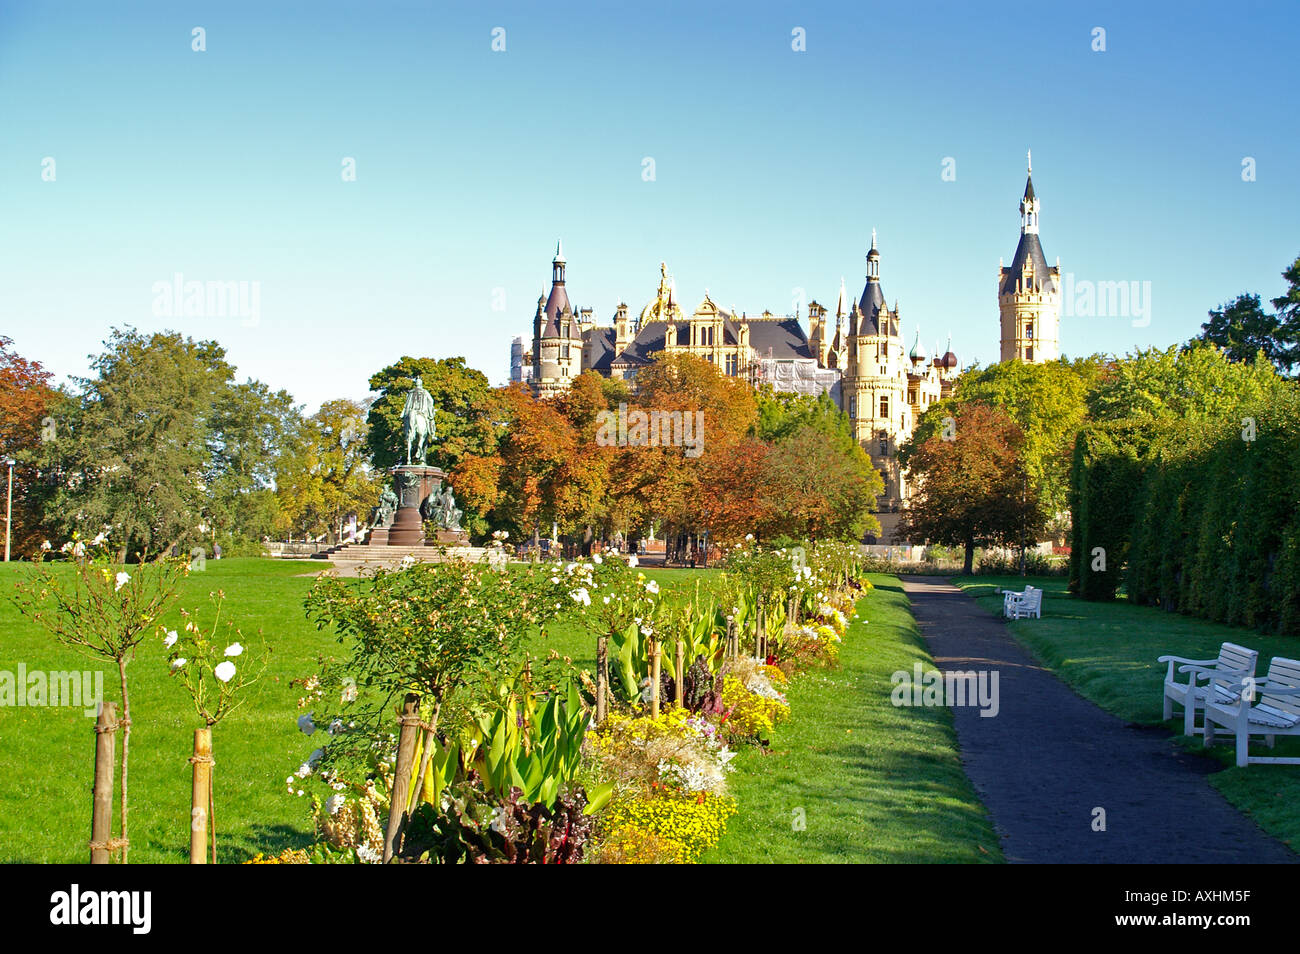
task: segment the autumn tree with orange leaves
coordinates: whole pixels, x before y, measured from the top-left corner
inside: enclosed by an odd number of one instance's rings
[[[1021,451],[1025,434],[1004,411],[974,402],[954,409],[955,428],[949,431],[950,440],[941,434],[905,444],[899,456],[914,482],[912,498],[904,512],[898,531],[908,539],[965,548],[963,574],[971,574],[976,546],[1014,546],[1035,538],[1042,528],[1042,515],[1030,489]]]
[[[51,446],[58,432],[59,419],[50,415],[62,399],[60,394],[50,387],[51,375],[40,363],[23,358],[12,349],[12,339],[0,335],[0,459],[11,457],[17,462],[14,470],[11,550],[14,555],[29,555],[38,548],[48,531],[42,524],[42,513],[50,488],[48,473],[52,464]],[[0,507],[4,507],[8,475],[7,467],[0,466]]]

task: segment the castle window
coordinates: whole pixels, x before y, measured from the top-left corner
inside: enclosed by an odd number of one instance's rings
[[[736,376],[737,372],[737,356],[734,354],[729,354],[725,356],[725,372],[727,376]]]
[[[881,396],[879,400],[879,417],[886,420],[889,416],[889,398],[886,396]]]
[[[888,452],[888,443],[887,432],[883,431],[878,431],[878,450],[879,456],[887,456]]]
[[[1033,362],[1033,348],[1028,346],[1025,350],[1025,360],[1029,362]]]
[[[856,419],[857,415],[857,407],[856,396],[850,397],[849,408],[849,414],[851,419]]]
[[[1032,322],[1025,324],[1025,338],[1033,340],[1033,326]]]

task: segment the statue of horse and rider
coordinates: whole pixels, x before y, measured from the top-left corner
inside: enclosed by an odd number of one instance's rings
[[[436,437],[435,428],[435,405],[432,396],[424,389],[421,376],[417,374],[414,380],[412,389],[407,395],[402,416],[403,433],[406,445],[406,464],[424,464],[429,443]],[[415,451],[414,457],[412,453],[413,447]]]

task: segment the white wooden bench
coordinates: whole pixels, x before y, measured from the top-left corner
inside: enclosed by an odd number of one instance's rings
[[[1173,704],[1181,705],[1184,710],[1184,734],[1189,736],[1203,733],[1204,729],[1195,726],[1195,713],[1198,706],[1203,706],[1208,693],[1221,702],[1230,702],[1242,680],[1254,677],[1258,658],[1258,651],[1224,641],[1217,659],[1197,660],[1171,655],[1163,655],[1157,660],[1168,664],[1163,691],[1163,718],[1167,720],[1173,717]],[[1178,681],[1175,671],[1176,664],[1180,673],[1189,674],[1186,682]]]
[[[1004,617],[1011,619],[1017,619],[1031,616],[1041,618],[1042,589],[1027,585],[1023,592],[1009,591],[1003,591],[1004,597]]]
[[[1245,767],[1249,764],[1277,764],[1300,765],[1300,757],[1249,756],[1249,736],[1262,735],[1270,749],[1277,735],[1300,735],[1300,660],[1274,656],[1265,679],[1256,681],[1253,677],[1245,677],[1235,686],[1232,700],[1208,699],[1205,705],[1205,746],[1213,743],[1216,724],[1235,735],[1237,767]]]

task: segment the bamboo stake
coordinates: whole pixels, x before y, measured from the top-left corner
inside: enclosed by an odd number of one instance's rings
[[[733,659],[738,655],[738,644],[736,630],[736,626],[734,618],[728,618],[727,626],[726,656]]]
[[[190,864],[207,864],[207,841],[211,800],[211,775],[213,766],[211,732],[210,728],[195,729],[193,752],[190,761],[192,765],[192,798],[191,819]]]
[[[677,638],[676,645],[675,665],[677,677],[675,681],[675,702],[678,708],[684,708],[684,701],[685,649],[683,639]]]
[[[94,727],[96,746],[94,773],[91,848],[91,864],[108,864],[111,860],[112,814],[115,736],[117,728],[116,717],[116,703],[104,702]]]
[[[603,725],[606,720],[608,707],[607,698],[609,687],[608,636],[599,636],[597,643],[597,684],[596,717],[597,725]]]
[[[398,747],[382,861],[387,864],[394,854],[403,819],[406,813],[415,747],[419,728],[419,709],[420,697],[413,693],[407,693],[399,716],[400,730]]]
[[[662,651],[660,643],[656,638],[653,644],[653,656],[651,678],[651,718],[658,719],[660,711],[660,700],[659,693]]]

